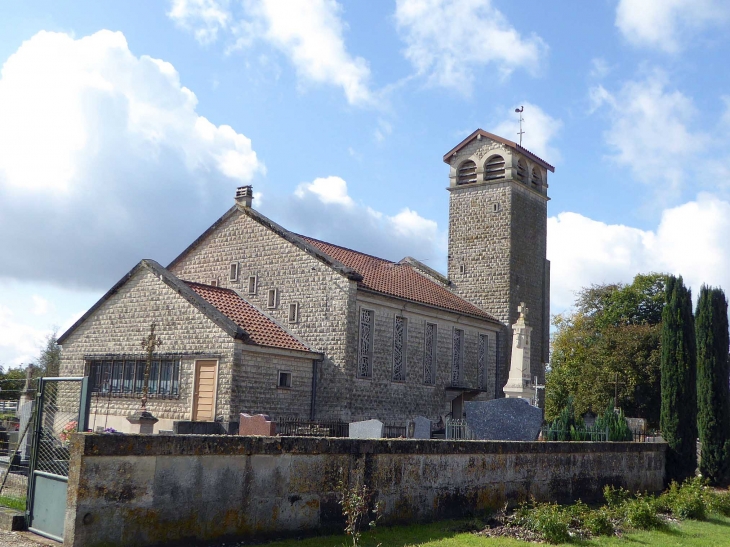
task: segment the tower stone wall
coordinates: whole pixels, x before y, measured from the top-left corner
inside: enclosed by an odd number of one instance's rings
[[[524,302],[529,310],[527,320],[532,328],[531,369],[540,382],[544,381],[544,364],[548,358],[549,308],[549,264],[546,257],[547,221],[547,172],[544,167],[514,148],[484,137],[472,139],[448,159],[451,166],[450,185],[448,276],[456,293],[498,318],[504,324],[499,343],[496,396],[502,396],[501,390],[508,378],[511,347],[511,326],[517,319],[519,302]],[[487,162],[497,154],[504,159],[504,176],[494,180],[487,180]],[[467,160],[476,163],[476,181],[459,185],[459,170]],[[537,185],[530,184],[533,170],[541,182]]]

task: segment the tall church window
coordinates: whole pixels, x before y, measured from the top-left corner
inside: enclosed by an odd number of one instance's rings
[[[394,322],[393,362],[393,369],[392,380],[398,382],[405,382],[406,380],[407,322],[404,317],[396,316]]]
[[[487,372],[486,370],[488,350],[488,337],[484,334],[479,334],[477,364],[477,381],[479,389],[486,389],[487,385]]]
[[[534,167],[532,171],[531,180],[531,186],[537,190],[541,190],[542,184],[542,175],[538,167]]]
[[[424,373],[423,382],[427,385],[432,385],[435,383],[436,369],[436,350],[437,346],[436,342],[437,330],[437,325],[430,323],[425,323],[424,344]]]
[[[464,341],[464,330],[455,328],[453,330],[452,357],[452,371],[451,386],[460,386],[461,384],[463,373]]]
[[[505,161],[503,157],[499,155],[496,155],[489,158],[485,164],[484,175],[484,181],[490,181],[505,179]]]
[[[374,320],[374,311],[361,308],[360,313],[359,338],[358,353],[358,376],[362,378],[372,378],[372,368]]]
[[[527,169],[524,160],[518,158],[516,173],[516,178],[522,182],[526,182]]]
[[[477,181],[476,169],[476,165],[474,161],[469,160],[465,162],[459,167],[457,185],[473,183]]]

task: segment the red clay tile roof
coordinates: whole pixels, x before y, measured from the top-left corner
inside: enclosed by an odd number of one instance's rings
[[[312,351],[253,306],[232,290],[192,282],[184,281],[189,287],[209,303],[242,328],[254,343],[258,345],[301,351]]]
[[[491,315],[456,295],[444,287],[420,274],[408,263],[396,263],[304,236],[298,236],[327,255],[361,274],[363,278],[357,285],[366,289],[448,310],[497,321],[495,317]]]

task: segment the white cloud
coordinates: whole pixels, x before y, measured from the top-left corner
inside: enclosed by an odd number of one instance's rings
[[[355,202],[348,194],[346,182],[339,177],[330,176],[299,185],[293,196],[269,202],[264,213],[274,218],[285,219],[286,227],[296,232],[394,261],[410,256],[424,261],[437,270],[445,271],[447,240],[445,231],[441,231],[435,221],[422,217],[418,212],[406,207],[392,216]]]
[[[594,58],[591,62],[591,69],[589,73],[589,77],[597,79],[602,79],[606,77],[613,69],[604,58]]]
[[[228,126],[217,126],[196,113],[197,99],[193,92],[181,85],[178,73],[170,63],[130,53],[124,36],[120,32],[101,31],[78,40],[64,33],[40,32],[25,43],[3,64],[0,80],[0,233],[15,233],[14,238],[0,238],[0,255],[14,257],[0,262],[0,278],[41,279],[78,286],[107,287],[145,255],[165,262],[200,232],[223,201],[232,198],[236,186],[265,171],[248,138]]]
[[[550,144],[561,131],[563,124],[562,120],[551,117],[538,106],[528,102],[523,102],[510,109],[511,114],[491,128],[490,132],[519,143],[519,114],[513,113],[514,109],[524,105],[523,120],[523,128],[524,132],[522,146],[552,164],[560,163],[561,155],[558,149]]]
[[[692,167],[698,155],[709,142],[709,136],[693,128],[697,114],[693,101],[679,91],[668,89],[667,75],[657,69],[642,80],[626,82],[617,92],[608,91],[601,85],[589,90],[593,110],[602,109],[606,112],[610,123],[605,139],[614,152],[610,157],[617,163],[630,169],[636,180],[655,186],[669,199],[678,193],[688,168]]]
[[[50,304],[47,300],[42,297],[38,295],[32,295],[33,306],[32,311],[33,315],[47,315],[50,309]]]
[[[339,177],[334,176],[316,178],[312,183],[301,183],[295,191],[295,195],[300,198],[305,198],[306,194],[309,193],[316,195],[322,203],[327,204],[335,203],[349,208],[353,206],[354,202],[348,194],[346,181]]]
[[[197,41],[202,44],[208,44],[216,40],[219,30],[224,30],[231,24],[231,15],[229,9],[229,0],[171,0],[171,7],[167,14],[178,26],[193,33]]]
[[[638,273],[665,272],[683,276],[696,294],[703,282],[730,290],[730,242],[725,236],[730,230],[730,203],[704,192],[695,200],[664,211],[656,230],[642,230],[622,225],[611,225],[596,221],[576,213],[563,213],[548,219],[548,257],[551,261],[551,296],[553,313],[569,307],[573,303],[575,291],[594,283],[615,282],[629,282]]]
[[[364,105],[372,103],[373,97],[369,87],[370,71],[367,61],[361,57],[354,57],[347,50],[344,38],[347,25],[342,18],[342,6],[335,0],[310,0],[295,2],[288,0],[241,0],[244,12],[240,17],[231,14],[228,1],[219,0],[172,0],[172,7],[168,14],[178,25],[194,30],[197,39],[202,43],[207,43],[216,39],[219,30],[228,30],[235,42],[227,47],[227,52],[250,47],[256,40],[262,40],[270,44],[287,56],[294,66],[301,81],[319,84],[327,84],[341,87],[349,103],[355,105]]]
[[[727,22],[729,12],[727,3],[721,0],[619,0],[616,12],[616,25],[625,38],[633,45],[653,48],[673,54],[684,48],[689,40],[706,28]]]
[[[431,84],[452,88],[469,94],[477,70],[491,64],[496,65],[502,77],[508,77],[515,69],[523,68],[532,74],[537,74],[548,49],[544,41],[534,33],[524,38],[492,4],[491,0],[397,0],[395,18],[397,27],[406,45],[405,56],[412,63],[419,74],[426,76]]]
[[[384,119],[380,118],[378,120],[378,126],[374,132],[375,139],[378,143],[382,143],[386,138],[386,137],[392,133],[392,125]]]
[[[0,305],[0,354],[3,358],[0,362],[0,366],[7,367],[8,365],[13,367],[32,362],[36,359],[39,353],[39,348],[51,330],[41,330],[18,321],[11,309],[5,306]]]

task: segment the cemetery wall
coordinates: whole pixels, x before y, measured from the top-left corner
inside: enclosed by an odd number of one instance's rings
[[[343,523],[336,486],[342,477],[352,484],[368,484],[383,505],[383,524],[466,516],[534,496],[539,501],[595,500],[606,483],[637,491],[658,492],[663,486],[666,444],[647,443],[534,443],[466,441],[368,440],[320,438],[203,436],[132,436],[76,434],[72,438],[64,545],[79,547],[115,545],[154,545],[231,538],[263,537],[342,529]]]

